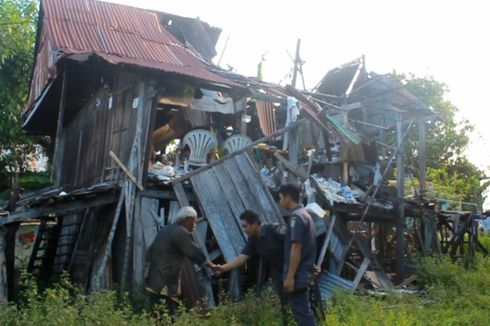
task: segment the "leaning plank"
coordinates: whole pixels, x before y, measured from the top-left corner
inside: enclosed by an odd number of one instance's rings
[[[140,184],[139,183],[136,178],[120,160],[117,156],[113,151],[110,151],[109,154],[110,156],[126,174],[131,181],[137,186],[140,191],[144,191],[144,189],[142,185]]]
[[[354,236],[353,239],[355,241],[356,245],[361,252],[364,257],[370,259],[374,272],[379,280],[383,289],[393,289],[393,284],[381,265],[377,259],[376,256],[372,255],[369,249],[365,243],[360,239],[356,236]]]
[[[181,206],[181,207],[188,206],[190,205],[189,201],[182,184],[181,182],[176,182],[172,183],[172,185],[173,188],[176,196]]]
[[[241,200],[243,206],[247,208],[256,212],[260,217],[263,222],[269,222],[269,220],[265,209],[263,208],[252,194],[246,181],[240,172],[237,163],[232,159],[224,161],[224,166],[227,172],[230,176],[235,188],[237,189],[239,196],[236,200]]]
[[[119,199],[116,208],[115,214],[113,218],[113,222],[111,227],[105,247],[104,251],[99,267],[98,271],[96,273],[96,279],[102,277],[107,265],[108,258],[110,254],[115,233],[121,213],[121,212],[125,197],[125,191],[124,186],[121,191]]]
[[[275,152],[274,155],[287,169],[299,178],[303,183],[308,177],[306,176],[300,171],[294,165],[281,155],[277,152]]]
[[[239,199],[240,198],[238,190],[235,188],[230,176],[227,172],[223,164],[214,167],[213,170],[220,185],[223,191],[224,197],[228,203],[231,209],[234,218],[236,223],[240,226],[240,222],[239,218],[243,211],[247,209]],[[242,236],[246,238],[244,231],[240,228]]]
[[[237,256],[244,244],[243,239],[234,222],[229,223],[228,220],[232,213],[228,205],[223,205],[223,197],[220,189],[212,170],[208,170],[191,178],[192,185],[204,211],[210,225],[223,253],[225,260],[229,261],[233,259]],[[232,227],[234,223],[235,228]]]
[[[257,202],[264,210],[266,215],[263,217],[269,222],[281,223],[283,221],[278,212],[277,206],[275,206],[275,203],[270,201],[269,196],[265,193],[267,192],[262,185],[260,178],[256,171],[249,163],[245,154],[240,156],[235,156],[234,160],[237,164],[239,168],[239,171],[243,176],[248,185],[252,195],[254,195]]]
[[[355,291],[357,287],[368,267],[370,263],[370,259],[368,258],[364,258],[363,262],[361,264],[353,281],[352,290],[353,291]]]
[[[100,195],[92,199],[73,201],[50,206],[46,206],[25,210],[12,214],[6,218],[0,220],[0,225],[16,222],[20,222],[31,219],[34,219],[50,215],[68,215],[77,213],[82,211],[89,207],[100,206],[116,202],[118,197],[115,194],[111,193],[110,194]]]
[[[258,180],[264,190],[265,194],[272,206],[274,211],[275,211],[275,216],[277,216],[279,223],[283,223],[282,215],[277,204],[276,205],[276,201],[273,197],[268,187],[264,181],[260,176],[258,176]],[[247,152],[243,154],[245,155],[244,156],[254,170],[257,171],[257,167],[256,166],[250,157],[248,152]]]
[[[324,241],[319,255],[316,264],[317,266],[321,266],[321,264],[322,264],[331,238],[336,218],[336,215],[331,215],[328,228],[328,231]]]

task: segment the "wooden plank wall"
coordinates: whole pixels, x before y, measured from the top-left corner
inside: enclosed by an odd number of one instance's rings
[[[250,159],[246,153],[242,153],[224,160],[221,164],[217,164],[211,168],[196,174],[190,178],[194,191],[226,261],[230,261],[240,253],[245,243],[246,236],[241,228],[239,216],[246,209],[257,211],[264,223],[284,223],[279,210],[265,186],[254,168]]]
[[[109,151],[112,150],[124,164],[128,163],[132,145],[135,134],[138,108],[133,108],[133,102],[139,95],[139,76],[120,73],[114,90],[103,86],[80,111],[65,126],[65,138],[61,184],[65,189],[78,187],[110,180],[117,180],[122,177],[121,173],[109,156]],[[147,103],[151,98],[143,100]],[[141,151],[146,152],[144,146]],[[146,120],[145,125],[150,124]]]

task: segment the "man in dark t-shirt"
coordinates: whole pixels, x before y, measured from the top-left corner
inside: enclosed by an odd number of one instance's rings
[[[284,254],[284,236],[286,232],[286,225],[282,224],[262,224],[260,219],[257,213],[251,210],[245,210],[240,217],[242,227],[248,238],[244,248],[242,249],[241,254],[231,261],[217,268],[220,273],[226,272],[230,270],[244,265],[252,256],[257,255],[270,264],[272,282],[273,280],[274,289],[282,298],[282,281]]]
[[[298,325],[305,326],[316,325],[316,323],[309,299],[309,286],[313,278],[313,271],[316,253],[316,244],[315,229],[313,221],[311,217],[304,207],[299,202],[300,192],[299,188],[291,184],[287,184],[280,187],[278,191],[281,206],[289,211],[289,220],[287,224],[287,231],[285,237],[284,277],[283,290],[292,309],[294,318]]]

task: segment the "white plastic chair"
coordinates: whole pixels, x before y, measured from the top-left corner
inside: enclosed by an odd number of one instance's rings
[[[244,148],[245,147],[252,143],[252,141],[248,136],[240,134],[234,134],[226,139],[223,144],[223,150],[224,154],[230,154]]]
[[[183,137],[182,142],[182,149],[187,145],[190,151],[188,162],[190,166],[205,166],[207,163],[207,157],[209,153],[217,148],[217,140],[215,136],[210,131],[203,129],[196,129],[189,132]]]

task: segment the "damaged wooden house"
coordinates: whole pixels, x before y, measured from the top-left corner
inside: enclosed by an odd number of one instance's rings
[[[319,247],[317,264],[323,269],[319,279],[323,297],[329,297],[336,287],[354,291],[362,280],[380,289],[393,287],[393,279],[387,272],[396,272],[401,279],[405,275],[407,216],[418,221],[412,229],[424,250],[437,250],[438,240],[434,207],[418,201],[410,206],[404,196],[404,144],[409,130],[417,125],[423,140],[425,121],[433,116],[431,111],[389,76],[367,73],[364,57],[329,71],[312,92],[268,83],[220,69],[211,63],[221,30],[199,20],[93,0],[41,0],[34,65],[23,125],[25,132],[51,136],[54,141],[53,187],[24,195],[17,203],[17,208],[0,221],[4,227],[6,274],[0,280],[11,298],[15,295],[15,242],[20,224],[30,220],[39,223],[27,270],[43,282],[56,281],[64,271],[87,291],[115,287],[125,290],[141,290],[146,250],[160,229],[171,222],[180,206],[193,205],[199,213],[195,239],[210,260],[219,263],[231,260],[239,254],[247,238],[240,226],[239,215],[246,209],[253,209],[268,222],[284,223],[284,214],[274,199],[274,190],[285,182],[302,183],[304,198],[315,218]],[[187,262],[182,274],[182,291],[190,305],[204,299],[209,306],[215,304],[219,290],[228,290],[237,299],[244,287],[260,286],[267,277],[267,265],[252,259],[243,271],[236,270],[219,279],[211,277],[210,272]],[[425,166],[421,154],[420,179],[423,188]],[[397,185],[388,185],[396,166]],[[449,236],[462,233],[453,227]]]

